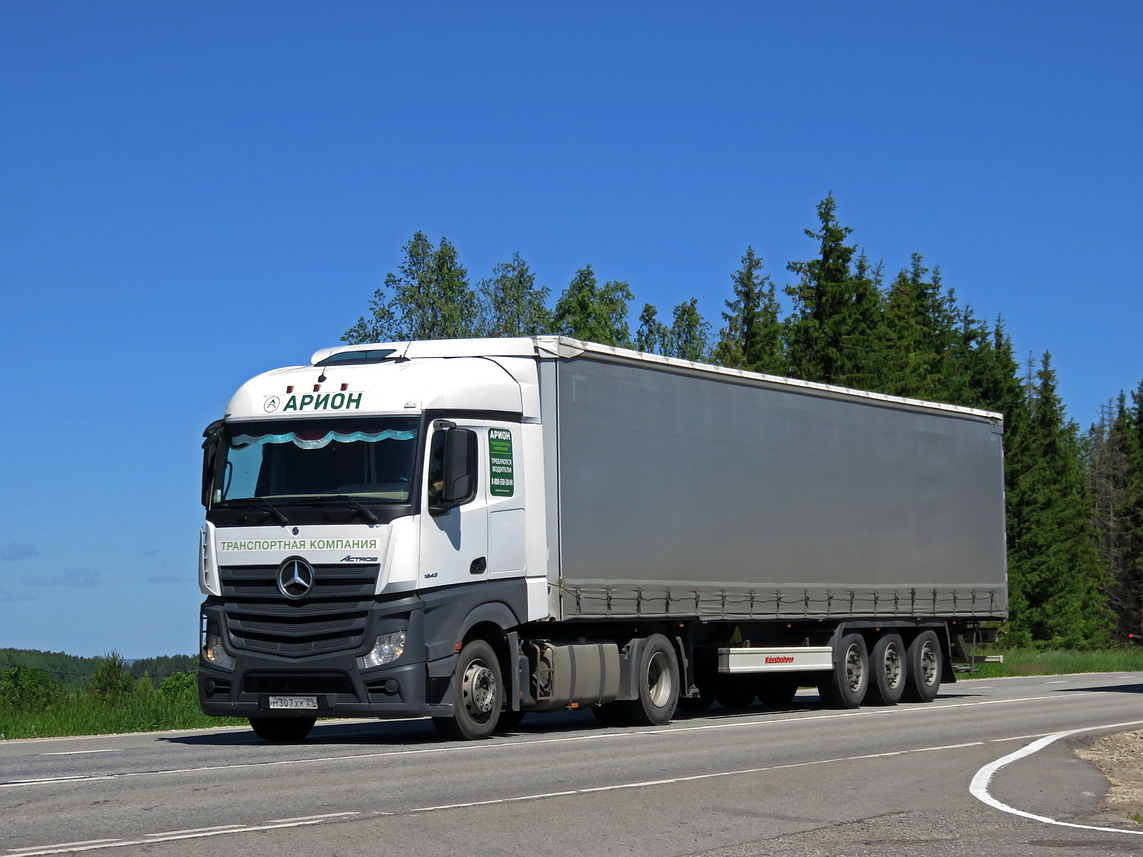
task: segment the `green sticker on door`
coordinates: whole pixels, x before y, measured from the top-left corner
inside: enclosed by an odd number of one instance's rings
[[[510,431],[501,429],[489,429],[488,435],[489,441],[490,473],[490,492],[491,496],[508,497],[513,496],[514,490],[514,471],[512,445],[512,436]]]

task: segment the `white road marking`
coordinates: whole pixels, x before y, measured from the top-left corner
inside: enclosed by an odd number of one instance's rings
[[[1000,770],[1010,764],[1035,753],[1059,739],[1086,732],[1118,729],[1143,724],[1142,720],[1129,722],[1082,728],[1054,733],[1039,739],[1028,745],[981,768],[972,779],[969,790],[977,799],[998,810],[1039,822],[1072,828],[1135,835],[1143,835],[1143,831],[1104,827],[1066,822],[1016,809],[994,798],[989,791],[989,785],[994,775]]]
[[[74,842],[62,843],[50,847],[64,849],[69,848],[86,849],[94,847],[101,847],[113,843],[118,843],[122,841],[117,839],[98,839],[94,840],[87,840]],[[34,846],[32,847],[10,849],[5,853],[24,856],[30,853],[38,851],[42,846]]]
[[[893,757],[908,754],[960,749],[983,745],[983,741],[963,744],[936,746],[803,762],[752,768],[617,784],[554,792],[536,793],[505,798],[415,808],[404,812],[409,814],[534,801],[567,796],[592,794],[694,782],[727,777],[751,775],[768,772],[847,762]]]
[[[102,753],[123,752],[122,748],[108,748],[106,749],[100,749],[73,751],[57,751],[43,754],[43,755],[58,756],[80,755]]]
[[[736,728],[749,728],[852,717],[909,716],[956,708],[1031,702],[1057,698],[1053,695],[993,700],[913,706],[898,706],[882,708],[867,708],[797,717],[757,719],[751,714],[744,719],[684,726],[678,725],[648,729],[620,729],[606,732],[594,731],[578,735],[563,735],[551,738],[518,741],[476,742],[469,744],[450,744],[434,747],[304,758],[146,771],[132,771],[88,776],[78,775],[0,782],[0,789],[66,783],[107,781],[112,779],[157,776],[305,765],[309,764],[435,754],[504,750],[524,746],[582,741],[600,741],[635,736],[668,736],[697,731]]]
[[[236,825],[187,831],[176,831],[148,834],[138,839],[124,840],[92,840],[87,842],[65,843],[10,850],[4,853],[19,857],[40,857],[50,855],[81,852],[150,844],[250,832],[255,832],[315,825],[361,815],[357,812],[344,812],[290,819],[276,820],[253,825]]]
[[[6,853],[15,857],[39,857],[155,843],[315,825],[354,818],[376,818],[537,801],[571,796],[656,787],[738,776],[747,776],[770,772],[857,761],[897,757],[919,753],[947,751],[986,746],[985,740],[949,745],[941,745],[794,763],[741,769],[560,791],[533,793],[505,798],[418,807],[396,812],[346,812],[286,819],[278,819],[250,825],[229,825],[191,830],[152,833],[132,840],[93,840],[86,843],[67,843],[10,850]],[[995,771],[1058,738],[1093,729],[1079,729],[1048,736],[982,769],[973,780],[974,794],[986,803],[1030,818],[1064,824],[1009,808],[988,796],[983,797],[975,790],[978,780],[987,772],[983,779],[984,788]],[[1135,725],[1143,721],[1092,728],[1107,729]],[[634,734],[659,735],[662,730],[647,730]],[[1135,832],[1108,828],[1087,828],[1112,832]],[[511,746],[547,742],[511,742]],[[369,757],[395,754],[365,754]],[[464,749],[451,744],[449,750]],[[1072,827],[1086,827],[1082,825],[1065,824]],[[352,756],[334,759],[360,758]],[[406,753],[424,751],[400,751]]]

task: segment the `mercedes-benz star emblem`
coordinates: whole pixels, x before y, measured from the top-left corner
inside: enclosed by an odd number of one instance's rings
[[[277,584],[280,591],[285,597],[294,600],[302,599],[309,594],[314,585],[315,573],[313,566],[304,559],[294,557],[286,560],[280,565],[277,576]]]

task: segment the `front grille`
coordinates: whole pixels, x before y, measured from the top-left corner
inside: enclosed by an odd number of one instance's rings
[[[370,605],[373,601],[379,565],[314,565],[314,586],[306,597],[299,600],[288,599],[279,591],[277,582],[278,566],[234,566],[219,568],[227,624],[233,644],[238,648],[293,657],[355,649],[364,641]]]
[[[354,694],[353,684],[349,677],[343,673],[335,672],[293,672],[287,673],[253,672],[246,675],[243,684],[243,692],[254,693],[281,694]]]

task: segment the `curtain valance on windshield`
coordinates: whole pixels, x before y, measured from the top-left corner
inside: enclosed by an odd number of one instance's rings
[[[414,431],[387,429],[375,432],[357,430],[348,432],[336,431],[308,430],[300,427],[287,432],[257,435],[241,434],[233,436],[230,443],[231,447],[236,449],[271,444],[292,444],[299,448],[308,450],[322,449],[334,442],[343,443],[363,442],[374,443],[386,440],[407,441],[412,440],[417,436]]]

